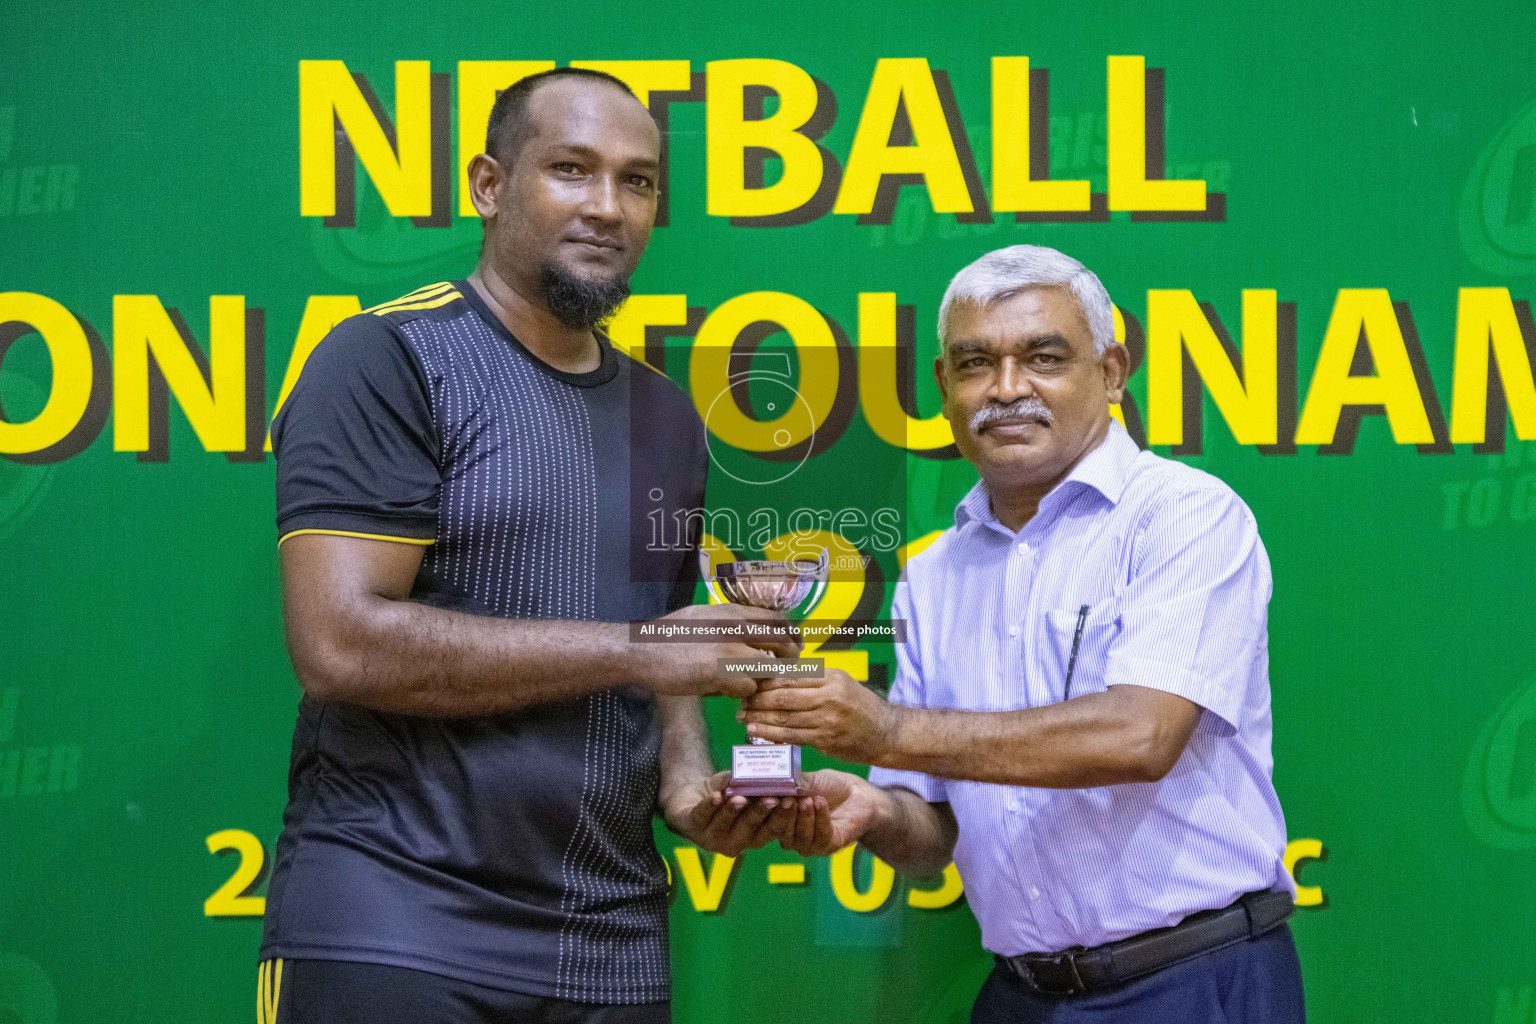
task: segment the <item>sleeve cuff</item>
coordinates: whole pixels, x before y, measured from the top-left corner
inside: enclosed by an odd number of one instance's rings
[[[303,512],[284,517],[278,524],[279,546],[291,537],[307,534],[319,534],[398,542],[426,546],[435,543],[437,528],[436,517],[371,515],[352,511],[326,511]]]
[[[869,776],[869,783],[878,786],[900,786],[911,790],[928,802],[943,802],[947,800],[944,780],[920,773],[872,767]]]
[[[1132,685],[1164,691],[1185,698],[1219,717],[1229,729],[1236,730],[1241,696],[1235,692],[1229,681],[1207,678],[1169,663],[1143,658],[1118,658],[1111,656],[1105,675],[1105,686]]]

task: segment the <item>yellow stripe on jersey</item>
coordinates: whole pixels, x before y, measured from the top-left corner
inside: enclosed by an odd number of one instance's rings
[[[390,302],[404,301],[406,299],[414,297],[423,297],[430,293],[439,292],[451,285],[451,281],[439,281],[418,288]]]
[[[429,546],[435,543],[435,539],[425,539],[373,534],[368,533],[336,530],[311,528],[295,530],[281,536],[278,542],[279,547],[290,538],[306,534],[338,536],[400,543],[423,546]]]
[[[451,282],[443,281],[424,286],[406,294],[376,305],[363,312],[371,312],[372,310],[410,301],[414,301],[438,294],[453,287]]]
[[[446,294],[423,301],[405,304],[396,304],[376,311],[375,315],[381,316],[396,312],[431,309],[445,305],[462,298],[458,290],[452,290]]]
[[[403,303],[422,300],[442,293],[453,288],[452,282],[438,282],[418,289],[405,295],[363,310],[366,313],[373,313]]]

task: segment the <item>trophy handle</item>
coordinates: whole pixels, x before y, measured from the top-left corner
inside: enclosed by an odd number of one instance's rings
[[[728,603],[718,589],[712,571],[712,562],[710,554],[701,547],[699,551],[699,559],[702,579],[713,603],[718,604]]]

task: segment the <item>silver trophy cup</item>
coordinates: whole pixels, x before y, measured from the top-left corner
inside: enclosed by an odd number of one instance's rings
[[[816,560],[801,559],[781,561],[753,560],[723,563],[714,571],[707,551],[699,553],[704,582],[716,599],[783,612],[798,608],[810,595],[812,607],[824,589],[829,575],[829,552],[824,548]],[[732,774],[726,795],[765,796],[792,796],[798,792],[801,773],[801,751],[799,745],[774,743],[749,736],[749,743],[732,747]]]

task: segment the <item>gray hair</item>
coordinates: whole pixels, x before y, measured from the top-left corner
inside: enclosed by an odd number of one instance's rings
[[[937,327],[942,349],[947,347],[949,319],[956,303],[970,303],[983,307],[1034,286],[1067,286],[1091,333],[1097,353],[1102,356],[1114,341],[1113,305],[1107,292],[1097,276],[1076,259],[1048,247],[1020,244],[992,251],[982,256],[957,273],[948,286],[939,310]]]

